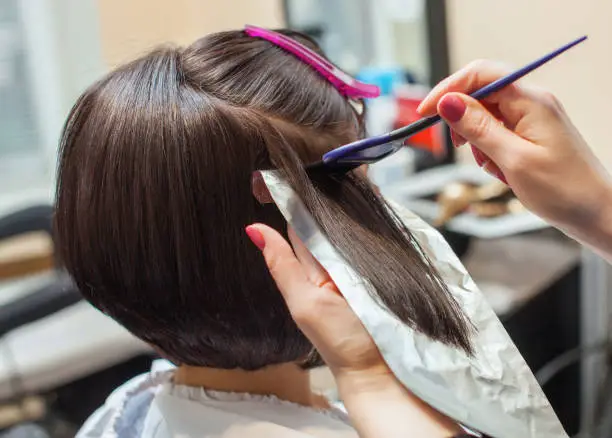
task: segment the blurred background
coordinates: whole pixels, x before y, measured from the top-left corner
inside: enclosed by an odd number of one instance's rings
[[[527,80],[554,91],[605,165],[612,166],[607,119],[612,93],[608,78],[612,62],[611,2],[556,0],[497,2],[486,0],[229,0],[0,0],[0,430],[8,436],[70,437],[84,420],[121,382],[150,368],[154,353],[81,300],[66,276],[55,264],[51,224],[58,137],[69,110],[83,89],[110,69],[162,43],[188,44],[207,33],[253,24],[265,27],[290,27],[317,38],[332,60],[351,74],[380,86],[384,95],[368,103],[368,129],[374,135],[415,121],[415,108],[430,87],[455,70],[478,58],[494,58],[518,67],[585,33],[590,40],[530,76]],[[540,381],[569,434],[588,431],[593,436],[609,436],[611,382],[608,376],[608,341],[610,329],[610,273],[606,264],[524,210],[513,194],[475,167],[469,151],[452,149],[445,128],[440,125],[413,138],[403,152],[369,169],[382,191],[438,226],[470,271]],[[333,385],[325,370],[317,370],[314,381],[318,389],[333,395]]]

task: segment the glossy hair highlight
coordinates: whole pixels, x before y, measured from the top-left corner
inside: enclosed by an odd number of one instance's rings
[[[176,363],[219,368],[256,369],[293,360],[307,366],[321,363],[312,346],[295,325],[260,255],[245,235],[244,226],[256,222],[268,223],[286,235],[286,223],[274,204],[260,205],[252,194],[251,176],[258,169],[279,168],[334,246],[370,284],[370,293],[402,321],[431,338],[470,352],[470,323],[411,234],[362,175],[354,170],[345,176],[306,173],[305,164],[318,160],[323,152],[363,136],[363,120],[352,104],[310,67],[267,41],[248,37],[241,30],[208,35],[186,48],[160,48],[114,71],[89,88],[76,103],[65,126],[61,144],[55,224],[60,255],[86,299]],[[283,32],[321,53],[315,43],[299,33]]]

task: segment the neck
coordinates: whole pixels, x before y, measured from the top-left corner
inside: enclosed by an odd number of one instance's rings
[[[229,370],[186,366],[182,365],[175,371],[174,380],[176,384],[203,388],[216,391],[246,393],[260,395],[273,395],[283,400],[306,406],[321,408],[329,408],[328,404],[323,397],[312,393],[310,379],[310,373],[293,364],[281,364],[254,371],[246,371],[238,369]]]

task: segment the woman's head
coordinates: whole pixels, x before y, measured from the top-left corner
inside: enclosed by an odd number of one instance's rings
[[[433,337],[467,349],[467,325],[427,261],[415,248],[401,248],[401,242],[413,243],[408,232],[400,227],[365,181],[355,173],[343,178],[305,174],[303,163],[318,160],[323,152],[359,137],[363,131],[361,118],[349,101],[307,65],[268,42],[234,31],[210,35],[185,48],[164,48],[152,52],[108,74],[83,94],[69,116],[62,139],[56,218],[60,255],[82,292],[89,301],[176,362],[210,367],[254,369],[277,363],[307,360],[313,347],[297,329],[258,252],[243,231],[246,225],[259,221],[285,231],[286,224],[274,205],[260,205],[252,195],[251,178],[255,170],[276,167],[283,171],[328,237],[372,284],[381,301],[404,320]],[[392,258],[407,266],[392,274],[385,265],[378,274],[368,271],[373,251],[382,251],[382,261]],[[402,276],[409,300],[403,299],[396,280],[387,276]],[[312,47],[313,43],[297,34],[287,33]]]

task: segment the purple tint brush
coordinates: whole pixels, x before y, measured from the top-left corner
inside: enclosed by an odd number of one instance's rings
[[[308,169],[316,169],[342,173],[353,169],[363,164],[374,163],[392,154],[401,148],[407,138],[438,123],[442,120],[439,114],[416,121],[411,124],[382,135],[363,139],[337,148],[323,155],[323,161],[307,166]],[[511,84],[573,47],[586,40],[588,36],[584,36],[567,44],[539,59],[510,74],[491,83],[472,93],[471,96],[477,100],[481,100]]]

